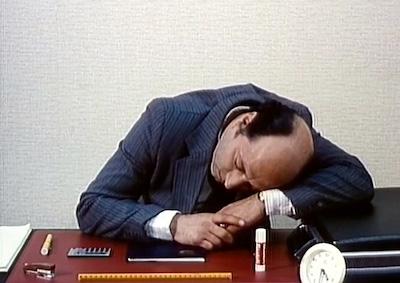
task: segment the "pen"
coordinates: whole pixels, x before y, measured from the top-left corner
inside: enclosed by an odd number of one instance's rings
[[[47,234],[47,235],[44,242],[43,243],[42,247],[41,248],[41,254],[45,256],[48,255],[50,250],[52,246],[52,234]]]
[[[190,279],[221,279],[232,280],[232,272],[190,272],[188,273],[82,273],[78,274],[78,279],[80,282],[87,281],[113,281],[136,280],[151,280]]]

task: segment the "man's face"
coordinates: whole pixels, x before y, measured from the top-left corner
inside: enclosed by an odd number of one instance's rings
[[[293,180],[303,167],[309,158],[312,152],[312,140],[311,135],[305,123],[301,118],[297,118],[299,123],[298,130],[293,134],[289,136],[262,136],[256,137],[250,140],[240,129],[247,126],[255,116],[256,112],[248,112],[240,115],[231,122],[226,128],[216,146],[211,165],[211,172],[216,181],[224,184],[225,188],[244,191],[261,191],[267,189],[283,186]]]

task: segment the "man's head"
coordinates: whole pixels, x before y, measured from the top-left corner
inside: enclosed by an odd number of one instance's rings
[[[249,109],[249,111],[238,115],[225,128],[215,148],[211,165],[211,173],[217,181],[223,183],[227,189],[249,190],[258,191],[282,186],[292,181],[301,171],[313,155],[313,142],[311,132],[304,120],[288,107],[276,102],[270,102]]]

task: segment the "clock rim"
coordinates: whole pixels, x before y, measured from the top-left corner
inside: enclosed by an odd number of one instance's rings
[[[340,279],[338,283],[342,283],[344,280],[346,273],[346,263],[344,258],[339,249],[335,246],[331,244],[327,243],[317,243],[308,249],[302,258],[300,264],[300,279],[302,283],[309,283],[307,273],[307,268],[308,262],[310,262],[311,257],[316,253],[323,251],[327,252],[334,253],[336,257],[340,259],[340,265],[343,267],[340,275]]]

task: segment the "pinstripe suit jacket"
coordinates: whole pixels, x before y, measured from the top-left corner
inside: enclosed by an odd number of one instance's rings
[[[293,109],[312,127],[311,114],[305,106],[276,95],[249,84],[218,89],[197,91],[170,98],[160,98],[152,101],[107,163],[81,196],[77,209],[78,222],[83,232],[128,239],[147,240],[144,228],[145,223],[164,209],[176,209],[189,214],[193,209],[207,174],[216,142],[218,132],[227,113],[236,106],[276,100]],[[348,154],[312,130],[315,147],[315,156],[310,167],[296,183],[283,191],[294,205],[299,217],[339,203],[344,203],[371,198],[373,193],[371,178],[357,158]]]

